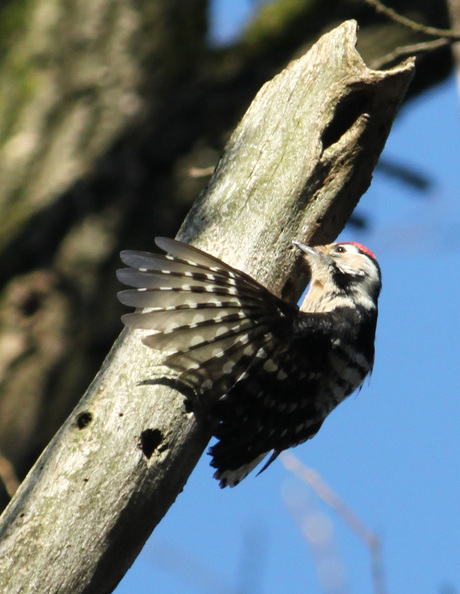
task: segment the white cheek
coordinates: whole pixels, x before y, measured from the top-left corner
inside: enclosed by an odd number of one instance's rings
[[[346,264],[342,264],[337,268],[343,273],[350,276],[355,277],[361,277],[365,276],[366,272],[363,270],[358,270],[352,266],[347,266]]]

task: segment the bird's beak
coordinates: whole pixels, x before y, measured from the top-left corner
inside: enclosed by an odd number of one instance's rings
[[[320,258],[321,254],[313,248],[295,240],[293,240],[292,243],[308,256],[312,256],[315,258]]]

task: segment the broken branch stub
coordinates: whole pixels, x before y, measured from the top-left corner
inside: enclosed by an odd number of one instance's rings
[[[290,63],[287,68],[262,87],[231,137],[209,186],[195,203],[181,228],[178,238],[209,251],[251,274],[274,292],[280,295],[287,278],[291,276],[294,257],[289,255],[292,237],[309,244],[319,244],[333,241],[343,228],[360,198],[370,184],[373,170],[385,143],[398,109],[414,71],[414,63],[411,59],[388,71],[376,71],[368,69],[356,49],[356,22],[348,21],[322,37],[303,57]],[[301,286],[289,298],[298,298]]]

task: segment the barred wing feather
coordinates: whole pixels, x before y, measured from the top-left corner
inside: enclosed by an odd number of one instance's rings
[[[206,399],[206,393],[211,394],[214,402],[228,392],[258,358],[263,358],[281,342],[288,339],[298,309],[278,299],[248,275],[201,251],[173,239],[157,238],[156,243],[167,255],[128,251],[121,253],[122,262],[130,267],[117,271],[120,282],[136,288],[119,292],[119,299],[123,304],[140,308],[148,308],[148,312],[137,312],[123,315],[123,321],[128,327],[154,331],[143,339],[144,344],[156,349],[168,352],[163,363],[179,374],[179,380]]]

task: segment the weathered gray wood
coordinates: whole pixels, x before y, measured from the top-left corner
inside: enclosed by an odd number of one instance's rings
[[[169,387],[144,383],[155,376],[158,357],[140,342],[140,332],[123,332],[85,396],[30,472],[0,520],[0,591],[9,593],[86,592],[110,592],[134,560],[148,536],[177,497],[208,441],[209,428],[185,410],[182,396]],[[278,294],[298,295],[297,283],[285,284],[295,265],[291,239],[316,242],[334,239],[370,182],[372,171],[412,74],[413,65],[410,61],[388,72],[368,71],[355,49],[356,24],[348,21],[323,37],[310,51],[262,88],[230,140],[208,190],[198,199],[183,226],[178,237],[211,252],[255,276]],[[210,473],[209,488],[216,488]]]

